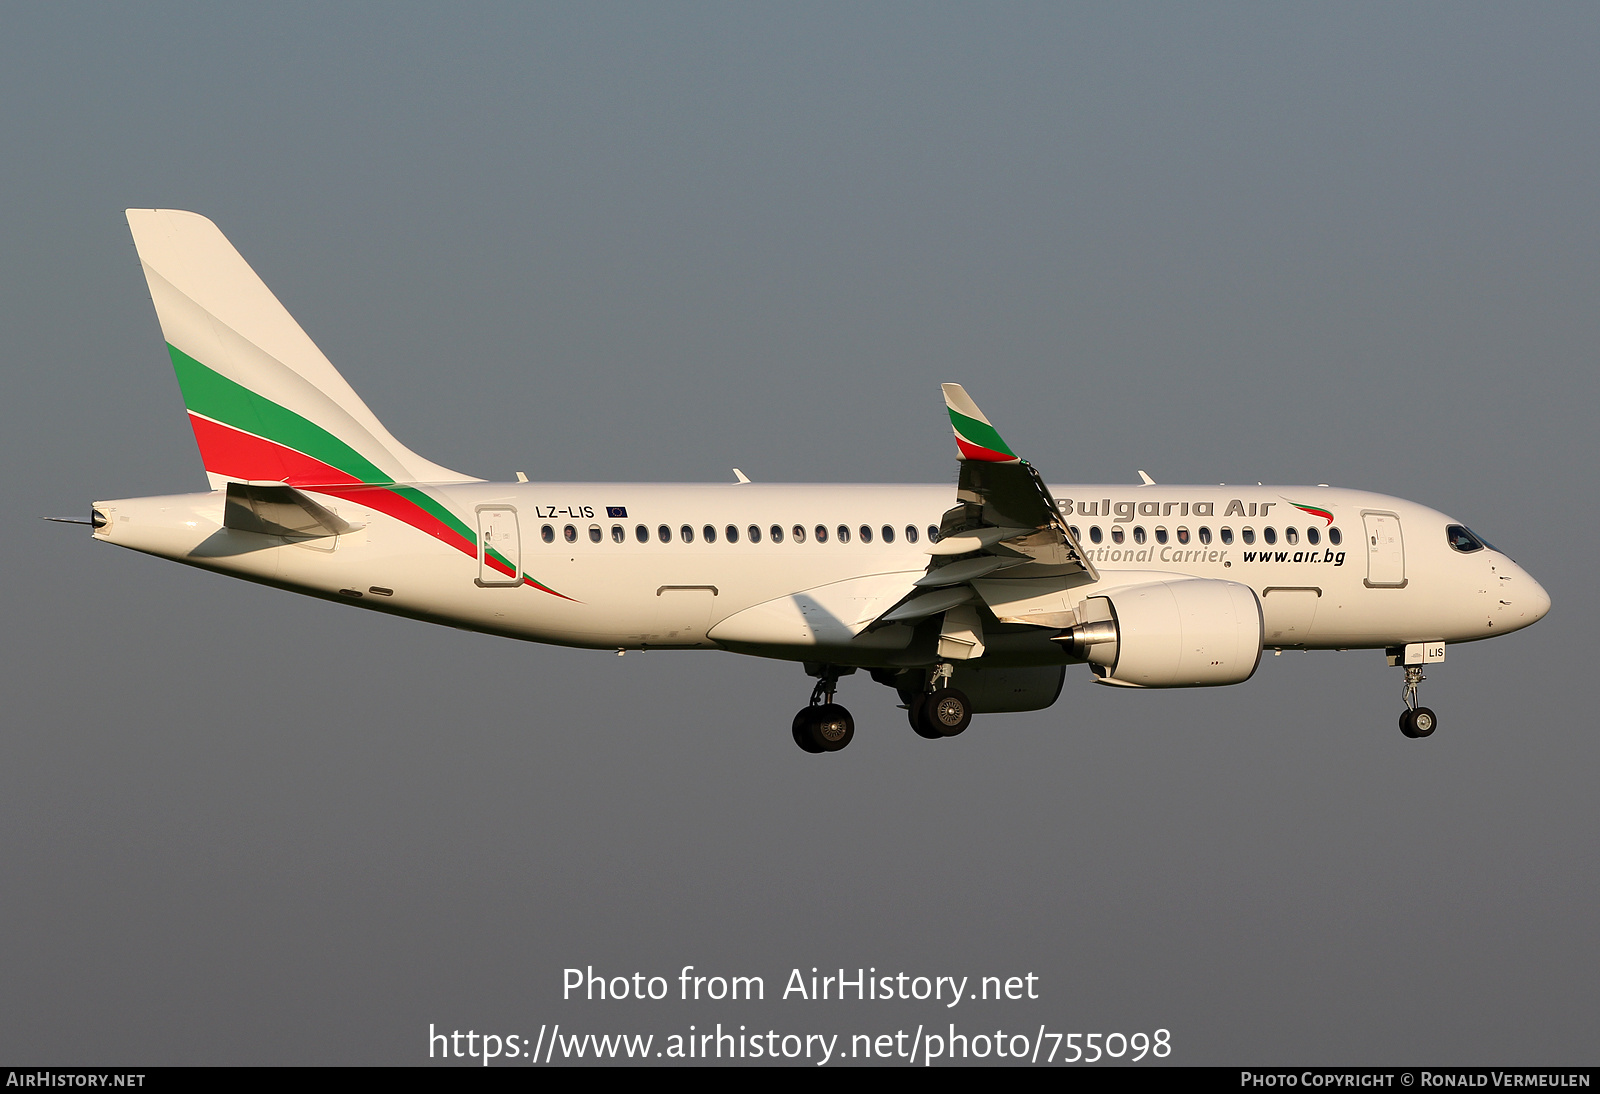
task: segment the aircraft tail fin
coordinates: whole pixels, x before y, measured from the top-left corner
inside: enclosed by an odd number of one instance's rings
[[[211,220],[189,211],[134,209],[126,214],[205,466],[214,489],[229,481],[276,482],[305,486],[364,483],[477,481],[424,459],[396,441]]]

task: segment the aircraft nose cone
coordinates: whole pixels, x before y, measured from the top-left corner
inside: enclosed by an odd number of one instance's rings
[[[1551,608],[1551,598],[1543,586],[1522,568],[1512,563],[1502,580],[1501,596],[1498,614],[1506,631],[1517,630],[1531,625],[1545,616]]]
[[[1527,617],[1526,622],[1530,624],[1537,621],[1546,615],[1551,608],[1551,600],[1546,590],[1534,579],[1524,573],[1524,579],[1527,585],[1527,591],[1523,594],[1522,598],[1527,605]]]

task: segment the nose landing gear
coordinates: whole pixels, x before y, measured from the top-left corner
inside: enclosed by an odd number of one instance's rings
[[[1403,735],[1410,739],[1429,737],[1438,726],[1437,716],[1430,708],[1419,706],[1417,696],[1419,684],[1424,680],[1423,665],[1444,662],[1447,644],[1443,641],[1427,641],[1386,648],[1385,655],[1390,666],[1404,667],[1406,673],[1403,694],[1406,709],[1400,716],[1399,727]]]
[[[1437,717],[1430,708],[1419,706],[1417,699],[1418,686],[1425,678],[1420,665],[1407,665],[1403,696],[1407,709],[1400,715],[1399,728],[1403,735],[1409,738],[1424,738],[1430,736],[1437,727]]]
[[[833,702],[839,677],[854,672],[854,668],[842,668],[838,666],[822,666],[810,674],[818,676],[809,704],[795,715],[792,728],[794,742],[804,751],[815,754],[838,751],[848,746],[854,735],[854,720],[847,709]]]

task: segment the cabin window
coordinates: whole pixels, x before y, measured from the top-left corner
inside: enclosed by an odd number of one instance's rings
[[[638,524],[635,530],[635,537],[638,542],[642,544],[648,543],[649,539],[649,531],[646,525]]]
[[[885,543],[892,544],[895,540],[895,531],[892,526],[886,525],[881,528],[882,539]]]
[[[1294,545],[1298,543],[1299,538],[1298,529],[1294,527],[1289,527],[1285,529],[1285,539],[1287,544]]]
[[[664,544],[671,542],[672,537],[671,528],[664,524],[658,527],[657,532],[659,541]]]
[[[603,537],[602,528],[597,524],[593,524],[589,526],[588,532],[589,538],[592,543],[600,543]]]
[[[1177,542],[1182,545],[1187,545],[1190,541],[1190,533],[1188,527],[1179,527],[1176,531]]]
[[[1078,526],[1069,526],[1069,529],[1073,538],[1081,543],[1082,534]]]
[[[563,533],[564,538],[567,543],[575,543],[577,539],[577,531],[574,525],[569,524],[564,526]]]
[[[725,537],[727,542],[732,543],[737,543],[740,537],[740,533],[738,527],[730,524],[725,529]]]
[[[871,527],[863,524],[859,529],[860,540],[864,543],[871,543],[873,538],[873,531]]]
[[[1447,541],[1452,549],[1462,553],[1470,553],[1483,549],[1485,545],[1477,536],[1464,526],[1452,524],[1446,528]]]
[[[1241,530],[1241,538],[1243,543],[1247,545],[1254,544],[1255,540],[1255,533],[1252,528],[1246,527]]]
[[[939,528],[933,524],[927,527],[928,538],[931,543],[937,543],[942,538]]]
[[[760,527],[756,525],[750,525],[747,529],[747,534],[750,542],[755,543],[760,543],[762,539],[762,533]]]
[[[1090,538],[1093,543],[1098,544],[1103,542],[1104,537],[1101,528],[1097,525],[1090,527]]]
[[[919,532],[916,526],[912,525],[908,525],[905,530],[905,534],[907,542],[913,544],[917,543],[919,539]]]
[[[798,524],[792,527],[792,534],[793,538],[796,543],[803,543],[806,539],[806,531],[804,527]]]
[[[829,533],[827,527],[822,525],[818,525],[812,530],[817,543],[825,543],[829,537]]]
[[[544,543],[552,543],[555,537],[554,528],[547,524],[542,526],[540,534]]]
[[[1169,540],[1169,534],[1167,529],[1162,526],[1158,526],[1154,532],[1156,543],[1166,545]]]
[[[1144,526],[1136,526],[1133,531],[1133,539],[1136,544],[1143,544],[1147,542],[1148,537]]]
[[[1314,527],[1308,527],[1306,531],[1306,538],[1309,545],[1317,545],[1320,541],[1320,531]]]
[[[1271,545],[1275,544],[1277,539],[1277,534],[1275,528],[1269,526],[1262,530],[1262,536],[1264,543]]]
[[[693,543],[695,538],[694,529],[688,525],[684,525],[680,527],[680,538],[685,544]]]
[[[1327,532],[1329,542],[1336,547],[1342,543],[1342,534],[1337,527],[1328,527]]]
[[[1209,545],[1213,539],[1211,529],[1207,526],[1201,526],[1197,533],[1199,541],[1202,545]]]
[[[707,525],[702,528],[702,535],[706,543],[714,543],[717,539],[717,531],[714,526]]]
[[[851,536],[851,531],[849,527],[844,525],[837,526],[837,534],[839,542],[844,543],[850,542]]]
[[[1125,540],[1125,530],[1120,526],[1113,526],[1110,531],[1111,540],[1115,544],[1122,544]]]
[[[772,542],[777,543],[783,542],[784,538],[784,531],[780,525],[774,525],[769,528],[769,532]]]
[[[624,528],[620,525],[613,525],[611,531],[611,537],[613,541],[618,544],[625,543],[626,535]]]
[[[1220,529],[1220,539],[1223,544],[1230,545],[1234,542],[1234,534],[1232,529],[1228,527],[1224,527]]]

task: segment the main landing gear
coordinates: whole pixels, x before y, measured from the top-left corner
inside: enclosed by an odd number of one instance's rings
[[[933,670],[924,685],[922,670],[873,670],[874,680],[897,687],[906,705],[912,729],[923,738],[936,739],[955,736],[967,729],[972,717],[972,705],[966,694],[950,685],[954,667],[943,662]],[[839,678],[857,671],[852,667],[806,663],[806,672],[817,679],[809,704],[795,714],[791,732],[796,745],[808,753],[837,752],[848,746],[854,735],[854,721],[848,710],[834,701]]]
[[[914,732],[926,739],[937,739],[956,736],[965,730],[971,722],[972,714],[970,702],[965,694],[949,685],[953,670],[949,664],[940,664],[934,673],[928,690],[901,695],[907,700],[908,719]]]
[[[855,672],[854,668],[842,668],[838,666],[822,666],[810,674],[818,676],[809,704],[795,715],[793,722],[793,739],[802,750],[813,754],[840,751],[850,743],[854,734],[853,718],[847,709],[833,702],[839,676]]]
[[[1425,678],[1420,665],[1405,665],[1406,679],[1403,695],[1407,708],[1399,717],[1399,728],[1403,735],[1409,738],[1424,738],[1430,736],[1437,728],[1437,717],[1430,708],[1419,706],[1417,698],[1418,686]]]

